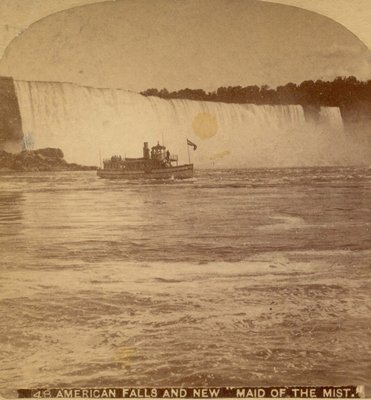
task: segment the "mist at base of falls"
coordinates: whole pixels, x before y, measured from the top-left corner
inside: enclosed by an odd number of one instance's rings
[[[143,142],[149,142],[150,146],[163,141],[173,154],[178,154],[180,164],[188,163],[187,138],[198,145],[196,152],[190,149],[191,162],[198,168],[215,168],[356,165],[371,163],[371,141],[367,136],[359,135],[354,136],[345,131],[339,109],[335,107],[322,107],[317,120],[306,120],[303,108],[298,105],[276,105],[230,104],[188,100],[166,100],[155,97],[146,97],[136,93],[117,89],[99,89],[64,83],[14,81],[21,114],[25,142],[28,148],[57,147],[62,149],[67,161],[90,165],[98,165],[100,157],[107,158],[114,154],[130,157],[141,157]]]

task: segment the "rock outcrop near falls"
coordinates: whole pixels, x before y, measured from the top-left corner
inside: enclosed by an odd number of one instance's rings
[[[89,166],[84,166],[73,163],[69,163],[65,161],[63,151],[57,148],[42,148],[44,149],[32,150],[25,150],[16,154],[9,153],[3,150],[0,150],[0,170],[11,171],[70,171],[93,170],[97,167]]]

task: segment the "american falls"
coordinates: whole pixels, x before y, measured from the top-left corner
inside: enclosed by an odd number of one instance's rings
[[[339,108],[322,106],[316,118],[308,118],[300,105],[275,105],[232,104],[187,100],[167,100],[155,97],[146,97],[134,92],[118,89],[100,89],[63,83],[14,81],[19,105],[26,148],[58,147],[62,149],[67,161],[90,165],[98,165],[100,156],[105,159],[114,154],[131,157],[141,156],[143,143],[148,141],[150,146],[162,141],[173,154],[178,154],[180,163],[188,163],[188,149],[195,168],[214,168],[312,166],[359,164],[363,157],[369,156],[362,153],[362,144],[358,144],[345,132]],[[196,151],[187,148],[187,138],[198,145]]]

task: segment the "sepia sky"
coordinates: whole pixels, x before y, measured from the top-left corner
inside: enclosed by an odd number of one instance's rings
[[[110,0],[0,0],[0,58],[6,47],[12,39],[31,24],[39,19],[56,12],[76,6]],[[342,24],[355,34],[371,49],[371,5],[370,0],[269,0],[272,2],[290,5],[313,11],[329,17]]]
[[[8,49],[0,64],[0,74],[13,76],[18,79],[33,80],[60,80],[101,87],[121,87],[135,91],[153,87],[167,87],[171,89],[186,87],[202,87],[209,90],[222,85],[268,84],[272,86],[290,81],[321,78],[330,79],[337,75],[355,75],[362,79],[370,78],[370,55],[357,38],[371,48],[371,8],[369,0],[353,0],[350,5],[349,0],[275,0],[271,2],[248,0],[195,0],[179,1],[175,0],[137,1],[105,1],[106,5],[100,4],[73,10],[69,8],[94,3],[102,3],[95,0],[0,0],[0,57]],[[45,19],[35,24],[40,19],[63,10],[69,10]],[[330,17],[341,25],[304,9]],[[272,3],[284,3],[292,7]],[[128,6],[129,2],[138,6]]]
[[[33,23],[42,18],[59,11],[81,5],[99,2],[101,0],[0,0],[0,58],[11,40]]]
[[[271,2],[285,4],[313,11],[331,18],[340,23],[356,35],[371,49],[371,0],[268,0]]]

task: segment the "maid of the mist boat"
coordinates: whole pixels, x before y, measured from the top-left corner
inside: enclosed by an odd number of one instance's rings
[[[102,178],[140,179],[187,179],[193,177],[193,163],[191,165],[189,157],[189,164],[178,165],[178,156],[170,154],[166,147],[158,143],[149,150],[148,142],[144,142],[143,151],[143,157],[137,158],[128,158],[115,155],[108,159],[103,161],[103,168],[97,169],[97,175]],[[187,146],[192,146],[194,150],[198,147],[187,139]]]

